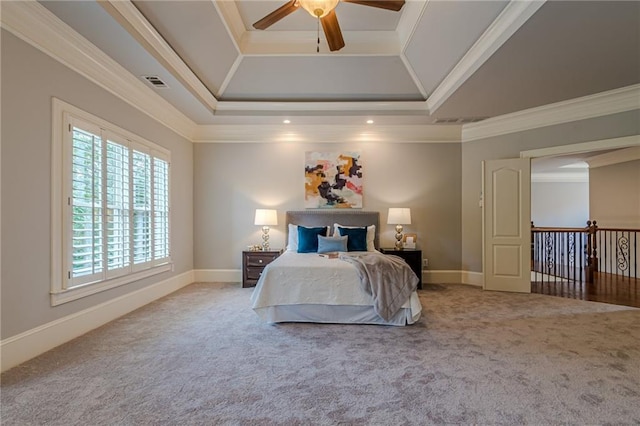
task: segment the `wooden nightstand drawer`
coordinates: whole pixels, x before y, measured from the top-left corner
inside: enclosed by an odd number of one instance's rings
[[[260,268],[252,267],[247,267],[246,269],[245,267],[246,279],[248,280],[252,280],[257,281],[259,278],[264,268],[265,267],[258,267]]]
[[[279,252],[249,252],[248,256],[246,256],[246,267],[258,267],[262,268],[279,256]]]
[[[265,267],[279,256],[281,251],[243,251],[242,270],[243,276],[242,287],[252,287],[256,285],[259,278]]]

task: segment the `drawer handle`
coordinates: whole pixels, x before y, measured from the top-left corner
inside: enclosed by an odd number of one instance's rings
[[[258,263],[262,264],[260,263],[263,263],[263,261],[264,260],[260,259],[259,258]]]

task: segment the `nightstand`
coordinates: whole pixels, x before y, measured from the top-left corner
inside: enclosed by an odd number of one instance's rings
[[[395,255],[405,260],[405,261],[415,273],[419,279],[418,289],[422,289],[422,251],[414,249],[408,249],[398,250],[394,248],[381,248],[380,251],[385,254]]]
[[[242,266],[243,277],[242,284],[243,288],[255,286],[264,268],[281,254],[280,250],[275,250],[271,251],[243,251]]]

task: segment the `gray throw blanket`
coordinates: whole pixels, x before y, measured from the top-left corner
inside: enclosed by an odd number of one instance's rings
[[[386,255],[376,252],[353,254],[340,254],[339,259],[351,263],[356,267],[363,289],[373,296],[375,312],[386,321],[392,318],[409,298],[412,292],[416,290],[419,280],[417,276],[404,260],[398,256]]]

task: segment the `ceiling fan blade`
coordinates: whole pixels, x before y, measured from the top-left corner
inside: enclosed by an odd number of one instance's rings
[[[287,3],[261,19],[253,24],[253,27],[260,30],[263,30],[269,27],[288,15],[297,10],[299,6],[296,0],[292,0]]]
[[[405,4],[405,0],[341,0],[341,1],[379,8],[395,11],[400,11],[404,4]]]
[[[341,49],[345,44],[335,11],[336,10],[332,10],[331,12],[321,19],[321,22],[330,51],[336,51]]]

